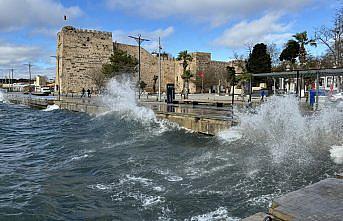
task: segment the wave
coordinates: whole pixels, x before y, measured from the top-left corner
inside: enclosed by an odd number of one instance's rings
[[[330,150],[330,156],[335,163],[338,164],[343,164],[343,145],[341,146],[332,146]]]
[[[241,220],[241,219],[234,217],[230,217],[228,211],[225,207],[220,207],[214,211],[209,212],[201,215],[194,216],[189,219],[185,219],[185,221],[217,221],[222,220],[233,221],[237,221]]]
[[[0,103],[6,103],[6,98],[4,93],[0,88]]]
[[[278,97],[274,96],[266,102],[256,109],[256,113],[244,112],[238,114],[240,121],[239,126],[229,129],[218,134],[218,138],[226,143],[230,143],[235,141],[252,143],[254,147],[261,146],[268,149],[272,157],[275,162],[281,162],[287,159],[293,158],[302,161],[308,161],[310,156],[309,152],[319,148],[323,148],[342,141],[343,121],[343,114],[338,108],[327,107],[312,115],[305,115],[300,107],[298,98],[294,96]]]
[[[104,114],[99,116],[114,114],[122,120],[130,121],[131,122],[133,121],[140,124],[149,129],[153,128],[155,129],[151,131],[153,135],[160,135],[167,131],[176,130],[182,129],[175,123],[164,120],[157,119],[157,118],[153,110],[147,107],[141,105],[138,101],[136,97],[136,87],[132,77],[126,74],[115,77],[108,82],[106,88],[106,94],[102,98],[101,103],[110,110]]]
[[[46,109],[45,109],[42,111],[48,112],[60,109],[58,105],[54,104],[55,105],[48,105]]]
[[[102,103],[112,112],[117,112],[121,113],[123,117],[130,118],[130,119],[145,123],[157,122],[155,114],[152,110],[144,106],[140,106],[136,98],[136,92],[135,85],[132,79],[129,75],[120,75],[110,80],[107,84],[106,89],[107,93],[102,97]]]

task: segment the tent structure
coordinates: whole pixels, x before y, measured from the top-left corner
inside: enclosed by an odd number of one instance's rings
[[[274,91],[275,89],[275,79],[280,78],[288,79],[293,78],[291,79],[296,79],[296,94],[301,96],[302,84],[303,77],[304,78],[313,78],[317,79],[316,82],[316,106],[318,107],[319,82],[319,77],[335,76],[343,76],[343,68],[333,68],[329,69],[321,69],[299,70],[281,72],[261,73],[256,74],[252,74],[252,76],[250,79],[249,100],[250,102],[251,100],[252,86],[253,77],[265,78],[269,77],[274,79]]]

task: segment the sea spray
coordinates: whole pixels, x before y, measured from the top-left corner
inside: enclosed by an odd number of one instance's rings
[[[343,113],[334,108],[324,108],[322,111],[311,116],[305,116],[300,108],[298,98],[293,96],[279,97],[271,97],[271,98],[256,109],[256,113],[238,113],[240,122],[240,126],[219,133],[218,137],[228,143],[239,140],[239,142],[248,142],[256,146],[262,146],[269,151],[274,162],[281,162],[285,160],[295,159],[298,161],[306,161],[310,160],[311,156],[310,152],[317,148],[329,147],[331,145],[341,142],[343,129]]]
[[[0,103],[5,102],[5,97],[3,91],[0,90]]]
[[[54,104],[55,105],[48,105],[46,109],[45,109],[42,111],[48,112],[60,109],[58,105]]]
[[[150,128],[153,127],[158,130],[152,130],[152,135],[158,135],[162,134],[167,131],[172,130],[179,130],[180,128],[176,123],[170,122],[166,120],[161,120],[157,119],[155,114],[153,110],[149,108],[140,105],[136,97],[136,87],[133,78],[126,74],[117,76],[109,81],[106,86],[107,92],[102,99],[102,103],[108,108],[110,113],[118,113],[122,119],[131,120],[138,122]]]
[[[333,161],[337,164],[343,164],[343,145],[341,146],[332,146],[330,150],[330,156]]]
[[[125,117],[144,123],[155,122],[157,121],[154,112],[150,109],[139,105],[136,98],[135,85],[132,80],[132,78],[128,75],[119,75],[108,82],[106,87],[107,91],[106,95],[102,99],[103,103],[113,112],[118,112]]]

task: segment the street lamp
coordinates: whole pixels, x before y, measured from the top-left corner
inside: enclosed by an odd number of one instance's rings
[[[157,54],[158,55],[159,63],[159,68],[158,83],[158,101],[161,102],[161,74],[162,70],[161,65],[161,52],[162,48],[160,40],[160,36],[159,38],[159,44],[158,48],[159,46],[158,54],[155,52],[153,52],[153,54]]]
[[[140,86],[141,80],[141,67],[140,60],[141,52],[140,54],[141,47],[141,43],[145,41],[150,41],[150,40],[142,38],[140,33],[138,36],[139,37],[131,36],[127,36],[130,38],[135,39],[138,44],[138,63],[139,61],[138,68],[138,91],[139,89],[138,99],[140,99],[141,94],[140,90],[141,90]]]
[[[59,70],[60,69],[59,66],[60,61],[59,63],[59,61],[62,57],[58,55],[56,56],[49,56],[55,58],[56,58],[57,62],[57,72],[58,80],[57,78],[58,82],[58,99],[60,102],[61,92],[61,83],[60,78],[61,80]],[[55,83],[56,85],[56,82]]]
[[[31,70],[32,64],[30,63],[26,64],[23,64],[27,66],[28,66],[29,74],[29,95],[31,99]]]

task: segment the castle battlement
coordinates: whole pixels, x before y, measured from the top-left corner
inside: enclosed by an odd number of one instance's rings
[[[78,34],[78,33],[82,34],[86,33],[90,33],[98,35],[103,35],[108,37],[112,37],[112,33],[111,32],[103,31],[94,30],[86,29],[79,29],[72,26],[66,26],[62,28],[62,32],[72,32]]]

